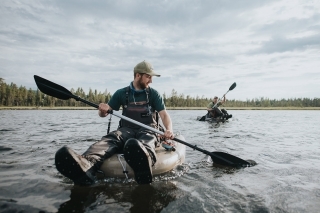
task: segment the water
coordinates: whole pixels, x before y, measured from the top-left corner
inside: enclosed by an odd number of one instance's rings
[[[204,154],[188,147],[186,162],[183,166],[189,168],[185,174],[174,179],[155,182],[149,186],[140,186],[135,183],[108,182],[89,187],[74,186],[71,182],[58,173],[54,165],[54,154],[62,145],[67,145],[81,153],[90,145],[101,138],[106,132],[108,119],[99,118],[96,110],[10,110],[1,110],[0,118],[0,212],[16,212],[24,210],[30,212],[193,212],[318,212],[320,208],[320,156],[319,135],[320,111],[229,111],[233,116],[233,121],[216,128],[212,125],[204,122],[195,121],[197,116],[203,115],[205,111],[193,111],[185,110],[169,111],[172,118],[175,131],[180,131],[188,143],[209,151],[224,151],[246,160],[251,159],[257,161],[257,166],[241,169],[229,169],[212,165]],[[111,129],[116,128],[118,120],[113,115]]]

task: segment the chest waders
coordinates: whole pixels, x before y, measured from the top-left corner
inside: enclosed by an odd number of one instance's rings
[[[150,88],[145,89],[145,93],[146,99],[143,101],[135,102],[134,91],[130,91],[130,85],[126,89],[126,102],[124,106],[123,105],[123,110],[122,114],[127,117],[149,126],[159,129],[163,130],[163,127],[159,123],[159,115],[150,105],[149,100]],[[119,128],[128,128],[133,129],[136,133],[135,139],[142,143],[149,153],[152,160],[152,164],[153,166],[157,159],[155,152],[155,147],[158,146],[158,140],[155,133],[146,129],[142,129],[139,125],[134,124],[123,119],[121,119],[119,123]],[[134,102],[129,102],[129,97],[132,94]]]

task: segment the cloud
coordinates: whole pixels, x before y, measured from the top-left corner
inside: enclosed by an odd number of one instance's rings
[[[238,87],[227,95],[231,98],[245,99],[263,96],[273,98],[284,98],[299,95],[310,97],[317,97],[316,88],[320,89],[315,82],[319,65],[320,3],[311,1],[293,0],[289,4],[285,1],[196,1],[187,0],[165,1],[130,0],[108,1],[78,1],[73,0],[43,1],[34,0],[26,1],[19,0],[15,1],[4,1],[0,6],[0,77],[10,82],[36,89],[32,75],[36,74],[62,85],[69,89],[81,87],[86,91],[90,88],[103,92],[107,89],[112,93],[121,87],[127,86],[133,78],[132,68],[142,60],[149,60],[162,77],[153,79],[152,86],[162,93],[171,94],[172,89],[185,95],[210,97],[224,93],[234,81],[238,83]],[[287,91],[280,92],[274,88],[288,88]],[[295,88],[298,83],[301,87],[298,92]],[[306,73],[316,77],[311,80]],[[313,91],[307,88],[311,85],[314,87]]]
[[[276,36],[272,37],[272,39],[268,41],[263,43],[260,48],[258,48],[255,50],[250,52],[250,54],[254,54],[265,53],[269,54],[273,53],[291,51],[303,51],[307,49],[319,49],[320,45],[320,39],[319,41],[320,34],[315,34],[317,35],[308,36],[300,38],[286,38],[282,36]]]

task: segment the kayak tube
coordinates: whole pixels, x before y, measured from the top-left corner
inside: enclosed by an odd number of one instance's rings
[[[226,118],[216,117],[218,118],[207,117],[206,115],[204,116],[197,116],[197,120],[200,121],[206,121],[210,123],[223,123],[227,122],[232,121],[232,118],[224,119]]]
[[[152,172],[153,176],[161,175],[168,172],[172,170],[177,166],[183,164],[185,161],[186,150],[186,146],[180,143],[173,141],[169,140],[170,143],[174,144],[174,148],[170,149],[166,146],[160,146],[156,148],[157,160],[156,164],[152,168]],[[100,170],[104,173],[105,177],[122,178],[126,178],[126,174],[129,177],[134,177],[134,173],[132,169],[126,162],[122,154],[116,154],[111,157],[105,160],[100,168]],[[181,135],[174,136],[180,140],[184,140],[184,137]]]

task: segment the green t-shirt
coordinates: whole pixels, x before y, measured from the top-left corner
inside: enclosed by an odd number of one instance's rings
[[[113,94],[113,95],[109,101],[108,104],[112,109],[118,111],[120,108],[120,106],[124,106],[126,103],[126,93],[127,87],[123,87],[125,88],[119,89]],[[154,109],[159,112],[165,109],[165,104],[164,104],[162,96],[158,93],[158,91],[150,87],[149,88],[149,95],[148,93],[149,99],[149,105]],[[134,95],[130,88],[129,87],[129,95],[128,93],[129,102],[137,102],[146,101],[147,99],[146,92],[134,92]]]
[[[208,108],[210,108],[211,109],[215,104],[212,102],[210,102],[207,107]],[[217,106],[218,108],[221,104],[221,102],[218,102]]]

